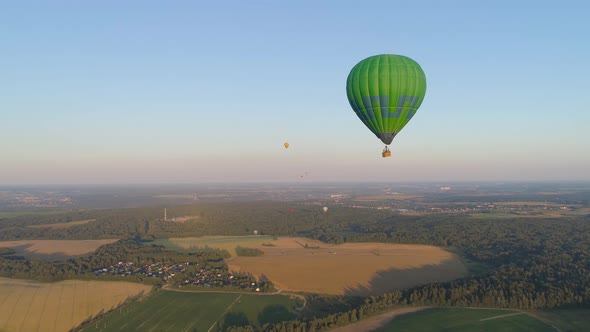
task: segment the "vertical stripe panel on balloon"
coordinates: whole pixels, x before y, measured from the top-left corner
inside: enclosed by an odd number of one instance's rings
[[[390,124],[391,120],[389,114],[389,94],[388,96],[389,88],[389,56],[385,56],[387,57],[382,57],[379,66],[379,88],[380,106],[380,110],[382,115],[383,125],[383,132],[390,132]]]
[[[374,120],[377,128],[377,132],[382,132],[383,128],[383,121],[380,110],[378,96],[379,90],[378,83],[379,61],[380,57],[375,56],[370,58],[368,66],[368,95],[365,96],[369,101],[371,111],[374,116]]]
[[[362,69],[363,63],[357,64],[353,70],[352,85],[354,96],[354,100],[358,107],[356,111],[357,115],[364,120],[365,124],[369,130],[374,131],[374,127],[373,123],[370,119],[367,112],[363,102],[362,85],[361,80],[362,82]]]

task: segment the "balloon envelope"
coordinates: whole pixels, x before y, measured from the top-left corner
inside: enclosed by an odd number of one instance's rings
[[[288,148],[289,147],[289,143],[286,142],[283,144],[285,148]]]
[[[401,55],[383,54],[366,58],[353,67],[347,78],[347,95],[350,105],[360,119],[381,141],[387,145],[391,144],[392,140],[411,119],[421,104],[426,93],[426,77],[419,64],[410,58]]]
[[[328,207],[323,207],[323,211],[326,212],[328,211]]]

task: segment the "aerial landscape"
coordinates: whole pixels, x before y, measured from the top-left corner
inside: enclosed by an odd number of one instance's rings
[[[590,153],[589,109],[590,43],[582,43],[590,29],[586,3],[430,1],[214,2],[136,3],[59,1],[0,3],[0,153],[0,332],[161,331],[211,332],[502,331],[590,331]]]

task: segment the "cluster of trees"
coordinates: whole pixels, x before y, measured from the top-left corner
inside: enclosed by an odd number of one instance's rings
[[[261,250],[257,248],[250,248],[238,246],[235,249],[237,255],[240,256],[260,256],[264,254],[265,253]]]

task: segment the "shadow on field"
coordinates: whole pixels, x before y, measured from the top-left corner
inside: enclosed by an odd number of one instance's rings
[[[453,280],[465,276],[467,272],[466,268],[461,261],[455,258],[444,259],[440,264],[430,264],[419,268],[397,269],[391,269],[380,271],[374,274],[367,285],[358,285],[354,287],[345,288],[344,296],[358,296],[379,295],[391,291],[404,289],[434,282],[441,282]]]
[[[65,261],[71,258],[79,257],[84,256],[89,254],[77,255],[69,255],[62,252],[57,252],[49,254],[43,254],[37,253],[33,251],[29,251],[33,244],[25,244],[17,246],[9,247],[15,251],[15,254],[9,256],[20,256],[24,257],[28,259],[33,259],[45,261]]]
[[[225,315],[224,320],[222,326],[222,331],[226,331],[229,327],[236,326],[244,326],[249,325],[251,324],[247,317],[245,313],[241,312],[230,312]]]
[[[267,323],[273,323],[277,322],[290,320],[293,316],[285,306],[279,305],[270,305],[263,308],[263,310],[259,313],[257,318],[260,326],[261,326]]]
[[[255,321],[250,321],[245,312],[241,311],[227,313],[224,317],[222,327],[222,332],[233,326],[244,326],[249,325],[258,327],[258,328],[268,323],[277,323],[283,321],[290,321],[298,316],[294,314],[285,306],[281,305],[267,305],[258,314]]]
[[[307,300],[307,304],[301,312],[301,318],[305,319],[322,318],[334,313],[335,312],[343,312],[348,311],[360,305],[364,302],[364,297],[358,296],[327,295],[323,295],[310,293],[305,295]]]

